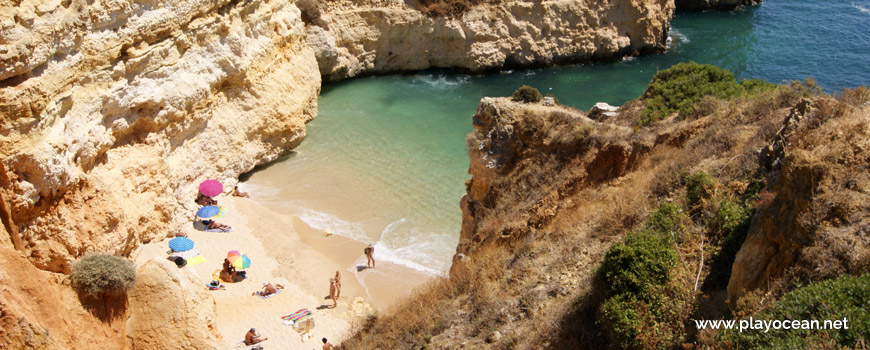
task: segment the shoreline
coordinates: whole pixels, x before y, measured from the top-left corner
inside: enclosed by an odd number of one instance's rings
[[[248,278],[240,283],[225,283],[226,290],[209,291],[215,302],[217,331],[222,336],[224,347],[234,347],[243,338],[246,331],[253,326],[268,340],[269,346],[298,348],[319,347],[319,339],[325,337],[336,345],[351,334],[354,327],[369,315],[386,311],[399,300],[410,295],[414,289],[427,283],[436,277],[410,268],[386,262],[377,262],[376,269],[359,269],[365,266],[363,249],[367,244],[337,235],[325,235],[320,231],[312,228],[297,217],[278,213],[266,207],[254,198],[239,198],[222,195],[217,197],[221,207],[226,207],[226,214],[216,221],[232,226],[234,231],[227,233],[206,232],[195,230],[192,224],[180,230],[195,242],[195,247],[207,261],[183,268],[191,270],[202,282],[202,289],[211,279],[212,273],[220,268],[228,250],[237,250],[251,258],[251,267],[246,269]],[[282,325],[280,317],[305,307],[312,312],[316,324],[309,339],[305,339],[291,327]],[[136,268],[152,259],[166,259],[168,249],[168,239],[142,245],[136,252],[134,261]],[[341,271],[342,289],[337,308],[332,309],[328,299],[329,281],[336,271]],[[261,299],[250,294],[267,282],[284,284],[284,291],[268,299]]]

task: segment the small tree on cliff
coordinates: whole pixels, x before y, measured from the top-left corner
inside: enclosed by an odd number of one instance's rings
[[[540,101],[543,97],[539,91],[535,88],[525,85],[523,85],[515,91],[512,95],[512,101],[520,101],[526,103],[535,103]]]
[[[124,307],[126,300],[126,292],[135,284],[135,271],[133,265],[127,260],[121,257],[98,253],[90,253],[74,264],[72,268],[71,279],[73,288],[78,291],[83,304],[90,304],[92,311],[105,320],[118,314]],[[97,302],[102,302],[101,306],[93,307]]]

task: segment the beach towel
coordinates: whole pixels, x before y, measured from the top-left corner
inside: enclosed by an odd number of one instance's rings
[[[312,313],[307,309],[303,308],[298,310],[292,314],[280,317],[285,325],[291,325],[298,322],[302,321],[311,317]]]
[[[232,227],[228,227],[230,228],[222,229],[218,228],[206,229],[203,231],[208,232],[230,232],[232,231]]]
[[[225,207],[219,207],[220,209],[219,213],[215,216],[219,218],[224,218],[225,215],[227,211],[227,208]]]
[[[221,285],[213,285],[210,283],[206,283],[207,288],[210,290],[224,290],[225,288],[225,286]]]
[[[206,260],[202,255],[198,255],[191,258],[187,259],[186,258],[187,264],[188,266],[193,265],[199,264],[205,262]]]
[[[281,290],[283,289],[277,289],[277,291],[275,293],[266,295],[265,292],[266,291],[257,291],[256,294],[258,296],[262,299],[266,299],[271,297],[283,291]]]

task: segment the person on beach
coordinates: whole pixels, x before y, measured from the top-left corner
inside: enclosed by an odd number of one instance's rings
[[[232,227],[228,225],[216,222],[215,220],[205,220],[201,221],[206,225],[206,229],[213,229],[226,231],[232,229]]]
[[[239,191],[238,186],[235,186],[233,191],[232,194],[233,196],[238,197],[242,197],[249,198],[249,197],[248,193]]]
[[[334,278],[330,278],[329,298],[332,299],[333,303],[334,303],[333,308],[336,308],[337,306],[336,287]]]
[[[226,282],[235,282],[236,274],[235,266],[234,268],[227,258],[225,258],[222,269],[220,273],[220,279]]]
[[[375,262],[373,257],[374,249],[374,248],[370,243],[364,250],[367,260],[367,267],[370,268],[374,268],[375,266]]]
[[[340,298],[341,288],[341,277],[339,271],[336,271],[334,279],[335,282],[334,283],[336,287],[336,299]]]
[[[212,205],[217,205],[217,201],[212,198],[201,193],[198,193],[197,197],[195,201],[195,202],[201,206]]]
[[[323,343],[322,350],[331,350],[333,349],[333,345],[329,342],[328,342],[327,338],[322,338]]]
[[[245,342],[244,340],[245,345],[253,345],[259,343],[268,339],[269,338],[260,338],[260,337],[256,332],[254,328],[252,328],[246,333],[245,338]]]
[[[268,282],[264,282],[263,285],[263,289],[264,290],[253,293],[255,295],[259,294],[261,296],[265,296],[277,293],[279,289],[280,290],[284,288],[284,286],[280,284],[274,285]]]

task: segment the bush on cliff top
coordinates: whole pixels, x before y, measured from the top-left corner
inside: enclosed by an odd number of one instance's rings
[[[677,261],[676,253],[668,238],[655,233],[647,232],[637,232],[629,235],[624,242],[618,242],[611,247],[606,254],[603,265],[603,274],[610,293],[615,294],[629,293],[643,300],[650,299],[657,287],[670,281],[670,271]]]
[[[733,73],[712,65],[701,64],[690,62],[677,64],[656,74],[643,96],[646,106],[641,115],[640,125],[646,125],[658,120],[664,119],[675,113],[684,118],[692,116],[695,112],[695,107],[706,95],[721,99],[725,99],[749,93],[774,89],[776,86],[762,80],[745,80],[738,85]]]
[[[124,258],[98,253],[92,253],[84,256],[83,258],[73,265],[71,274],[72,286],[80,292],[93,297],[97,297],[121,295],[134,285],[135,281],[135,271],[132,264]]]
[[[540,101],[543,97],[542,95],[536,88],[524,85],[519,88],[513,92],[512,97],[512,101],[520,101],[526,103],[535,103]]]
[[[868,340],[866,331],[870,328],[870,310],[866,307],[870,302],[870,273],[860,277],[842,276],[836,279],[822,281],[794,290],[783,295],[782,299],[771,308],[752,317],[757,320],[818,320],[822,328],[825,320],[848,320],[848,329],[832,330],[781,329],[759,330],[745,330],[741,333],[728,333],[725,337],[730,340],[733,347],[738,348],[792,349],[799,348],[855,348],[864,347]]]

